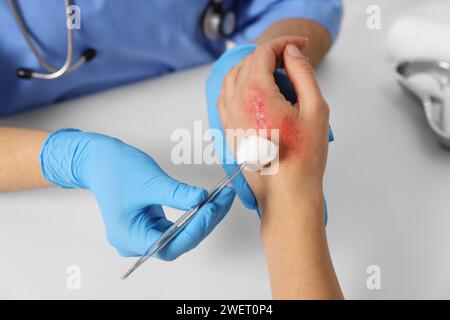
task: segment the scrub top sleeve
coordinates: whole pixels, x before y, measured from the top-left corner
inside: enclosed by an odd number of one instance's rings
[[[338,33],[342,16],[342,5],[341,0],[256,0],[251,1],[238,1],[236,5],[237,21],[237,30],[232,40],[238,43],[247,43],[255,39],[269,27],[276,22],[284,19],[295,18],[299,18],[311,20],[316,22],[323,26],[328,32],[333,42],[336,38]]]

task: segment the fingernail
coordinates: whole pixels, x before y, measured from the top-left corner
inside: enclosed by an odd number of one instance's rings
[[[297,46],[296,46],[292,44],[287,44],[286,49],[289,55],[294,58],[299,59],[305,60],[303,55]]]

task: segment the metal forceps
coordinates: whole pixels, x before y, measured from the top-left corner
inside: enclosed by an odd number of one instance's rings
[[[247,163],[242,163],[230,172],[230,174],[221,179],[213,188],[209,190],[207,198],[195,208],[185,212],[182,216],[175,221],[169,229],[162,234],[162,236],[149,247],[143,256],[138,259],[135,263],[120,279],[125,279],[148,259],[164,248],[175,236],[179,234],[196,215],[204,205],[213,200],[217,194],[227,186],[231,182],[232,182],[245,167]]]

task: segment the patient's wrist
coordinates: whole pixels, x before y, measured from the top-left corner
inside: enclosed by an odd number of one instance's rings
[[[299,201],[318,202],[322,201],[323,189],[322,179],[318,178],[309,178],[304,175],[300,175],[293,173],[283,173],[281,174],[267,177],[258,181],[249,181],[258,202],[259,209],[263,211],[273,203],[284,203],[286,202],[294,204]]]
[[[265,207],[260,209],[262,222],[260,232],[262,240],[266,244],[274,241],[282,243],[286,242],[291,243],[298,241],[302,234],[314,230],[318,240],[325,236],[325,231],[323,193],[318,191],[313,194],[310,193],[306,195],[299,194],[295,197],[288,196],[286,197],[279,197],[266,201]]]
[[[270,188],[266,190],[265,194],[258,195],[258,203],[262,218],[263,224],[267,221],[271,221],[273,215],[278,220],[287,218],[296,221],[307,219],[309,220],[313,219],[324,224],[324,217],[323,190],[321,184],[313,185],[291,184],[287,183],[283,185],[274,185]]]

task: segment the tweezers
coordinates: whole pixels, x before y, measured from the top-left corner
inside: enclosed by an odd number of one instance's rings
[[[230,183],[237,177],[240,172],[245,168],[246,164],[242,163],[235,168],[215,185],[211,190],[209,190],[207,198],[196,207],[187,211],[179,218],[162,234],[160,238],[153,243],[147,250],[143,256],[139,258],[121,278],[121,279],[125,279],[138,268],[142,264],[161,250],[177,235],[178,235],[205,205],[210,202]]]

